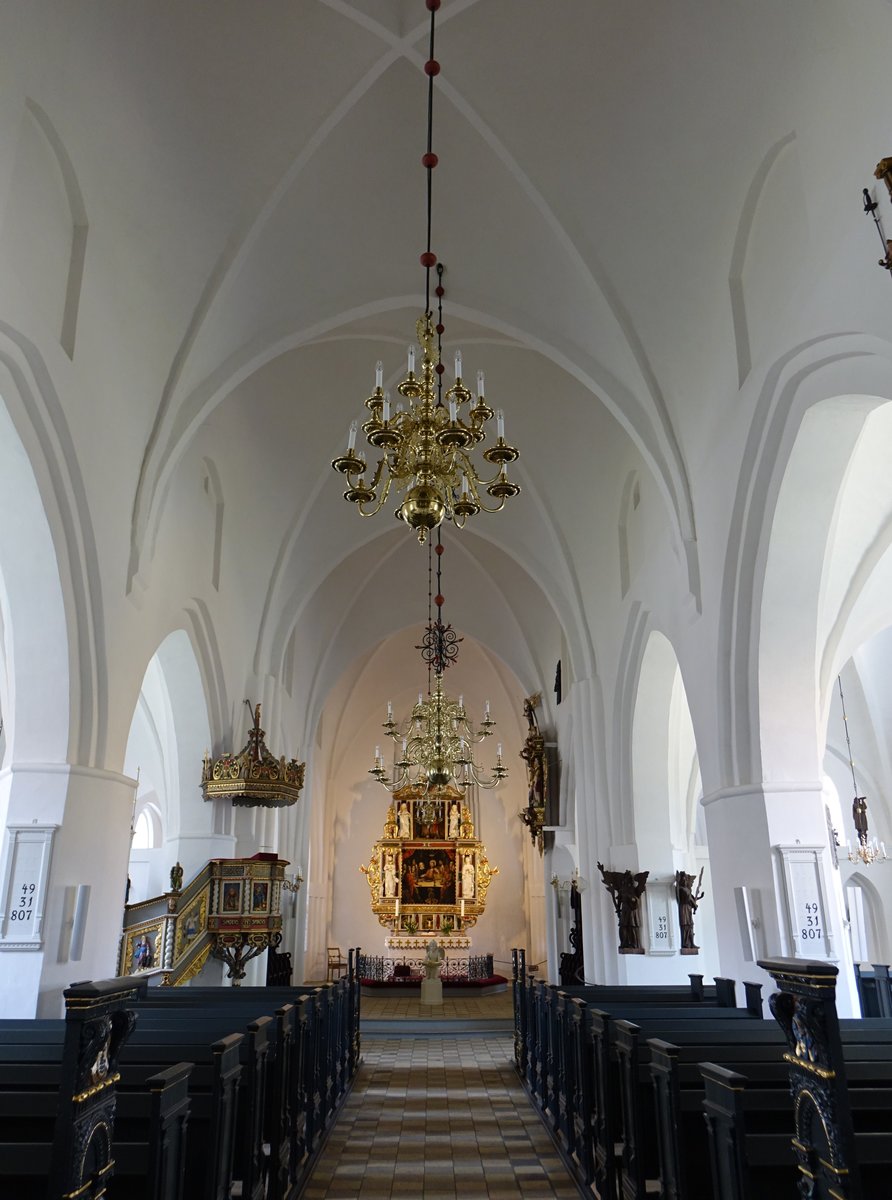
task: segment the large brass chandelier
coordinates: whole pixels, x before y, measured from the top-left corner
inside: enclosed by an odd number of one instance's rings
[[[428,80],[427,149],[421,160],[427,174],[427,247],[419,259],[425,271],[425,310],[416,323],[416,339],[422,355],[418,364],[416,345],[409,346],[407,374],[396,389],[403,399],[393,409],[389,392],[384,390],[384,362],[377,362],[374,390],[364,403],[370,414],[361,426],[371,449],[380,454],[370,479],[366,478],[369,467],[365,455],[356,448],[358,421],[351,423],[346,453],[333,460],[332,467],[346,477],[348,485],[343,497],[356,505],[361,517],[375,516],[385,505],[391,490],[405,494],[395,514],[415,530],[422,545],[429,531],[446,519],[460,528],[476,513],[501,511],[507,499],[518,494],[521,488],[507,477],[507,466],[518,458],[518,450],[505,441],[503,412],[494,413],[484,398],[484,371],[478,371],[476,397],[463,381],[461,351],[454,353],[455,383],[443,394],[442,333],[443,269],[431,247],[432,173],[439,160],[432,147],[433,82],[441,67],[434,57],[435,16],[441,0],[425,0],[431,15],[429,55],[424,67]],[[486,439],[486,425],[496,416],[496,442],[481,454],[495,473],[484,479],[470,455]],[[437,267],[438,320],[434,323],[430,300],[430,272]]]
[[[503,762],[502,745],[498,744],[495,764],[489,772],[476,761],[473,749],[492,736],[496,723],[491,714],[489,701],[485,702],[482,721],[476,730],[465,707],[463,694],[456,701],[443,690],[444,671],[458,658],[458,638],[451,626],[442,622],[443,595],[441,570],[443,546],[439,536],[436,547],[436,596],[432,586],[432,558],[429,546],[428,577],[428,623],[419,649],[429,672],[427,699],[420,693],[407,720],[400,724],[394,719],[392,702],[388,702],[384,732],[399,748],[394,758],[392,774],[388,774],[379,745],[375,749],[374,764],[369,773],[393,793],[409,786],[421,797],[450,786],[461,792],[472,784],[487,789],[495,788],[509,773]],[[437,605],[437,618],[433,620],[432,605]]]

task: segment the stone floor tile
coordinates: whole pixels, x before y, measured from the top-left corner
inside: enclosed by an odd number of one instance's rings
[[[556,1155],[552,1143],[518,1081],[512,1064],[513,1038],[510,1032],[462,1035],[459,1020],[454,1032],[408,1036],[388,1035],[362,1035],[363,1061],[351,1092],[305,1190],[305,1200],[338,1200],[352,1196],[364,1200],[509,1200],[559,1197],[568,1200],[579,1194]],[[374,1014],[363,998],[363,1015],[382,1021],[394,1016],[393,1001],[376,1000]],[[410,1002],[400,1001],[399,1018],[418,1017]],[[494,1015],[481,999],[472,1015]],[[510,1014],[510,997],[491,997]],[[459,1001],[448,1002],[459,1010]]]

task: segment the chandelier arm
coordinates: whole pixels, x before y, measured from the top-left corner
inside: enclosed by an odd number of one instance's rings
[[[501,468],[492,479],[476,479],[477,487],[485,489],[499,483],[509,482],[506,471],[505,473]],[[479,490],[478,495],[479,498]]]
[[[478,501],[481,511],[489,513],[496,513],[501,511],[504,507],[506,502],[506,498],[502,497],[498,506],[494,507],[488,506],[481,501],[483,500]]]
[[[364,502],[358,502],[357,506],[360,516],[364,518],[374,517],[381,509],[384,503],[384,499],[380,498],[375,508],[367,511],[364,506]]]
[[[359,512],[362,517],[373,517],[379,512],[386,502],[388,497],[391,483],[390,477],[385,482],[377,503],[374,509],[368,510],[364,509],[365,501],[358,501],[357,505]],[[377,485],[373,484],[372,490],[374,491]],[[378,476],[378,472],[376,472],[376,480]]]
[[[370,486],[373,491],[377,491],[378,487],[381,482],[387,460],[387,455],[382,455],[377,464]],[[388,477],[385,483],[385,487],[384,496],[386,497],[390,484],[390,477],[388,471]]]

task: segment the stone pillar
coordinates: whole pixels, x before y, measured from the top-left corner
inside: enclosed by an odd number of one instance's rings
[[[108,771],[60,764],[13,764],[0,775],[1,808],[6,808],[2,861],[3,907],[12,906],[11,847],[22,829],[41,828],[51,831],[51,848],[46,869],[40,942],[32,948],[17,948],[8,916],[0,931],[8,948],[0,949],[0,1017],[62,1016],[62,990],[74,982],[115,977],[124,910],[135,780]]]
[[[721,974],[736,979],[761,981],[769,992],[772,983],[754,960],[769,957],[825,958],[839,967],[838,1007],[841,1015],[860,1015],[846,928],[841,880],[831,852],[820,783],[791,781],[722,789],[704,797]]]

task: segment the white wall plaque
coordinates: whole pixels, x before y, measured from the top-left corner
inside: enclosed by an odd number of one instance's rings
[[[833,958],[833,932],[828,923],[822,868],[823,847],[798,845],[788,846],[776,846],[781,859],[787,907],[788,935],[792,955],[799,958],[826,959]]]
[[[57,825],[7,826],[8,842],[2,872],[2,889],[0,893],[0,950],[40,949],[43,943],[43,922],[53,840]]]
[[[649,944],[649,954],[674,954],[676,945],[677,907],[674,897],[674,890],[670,884],[649,882],[645,894],[647,901]]]

